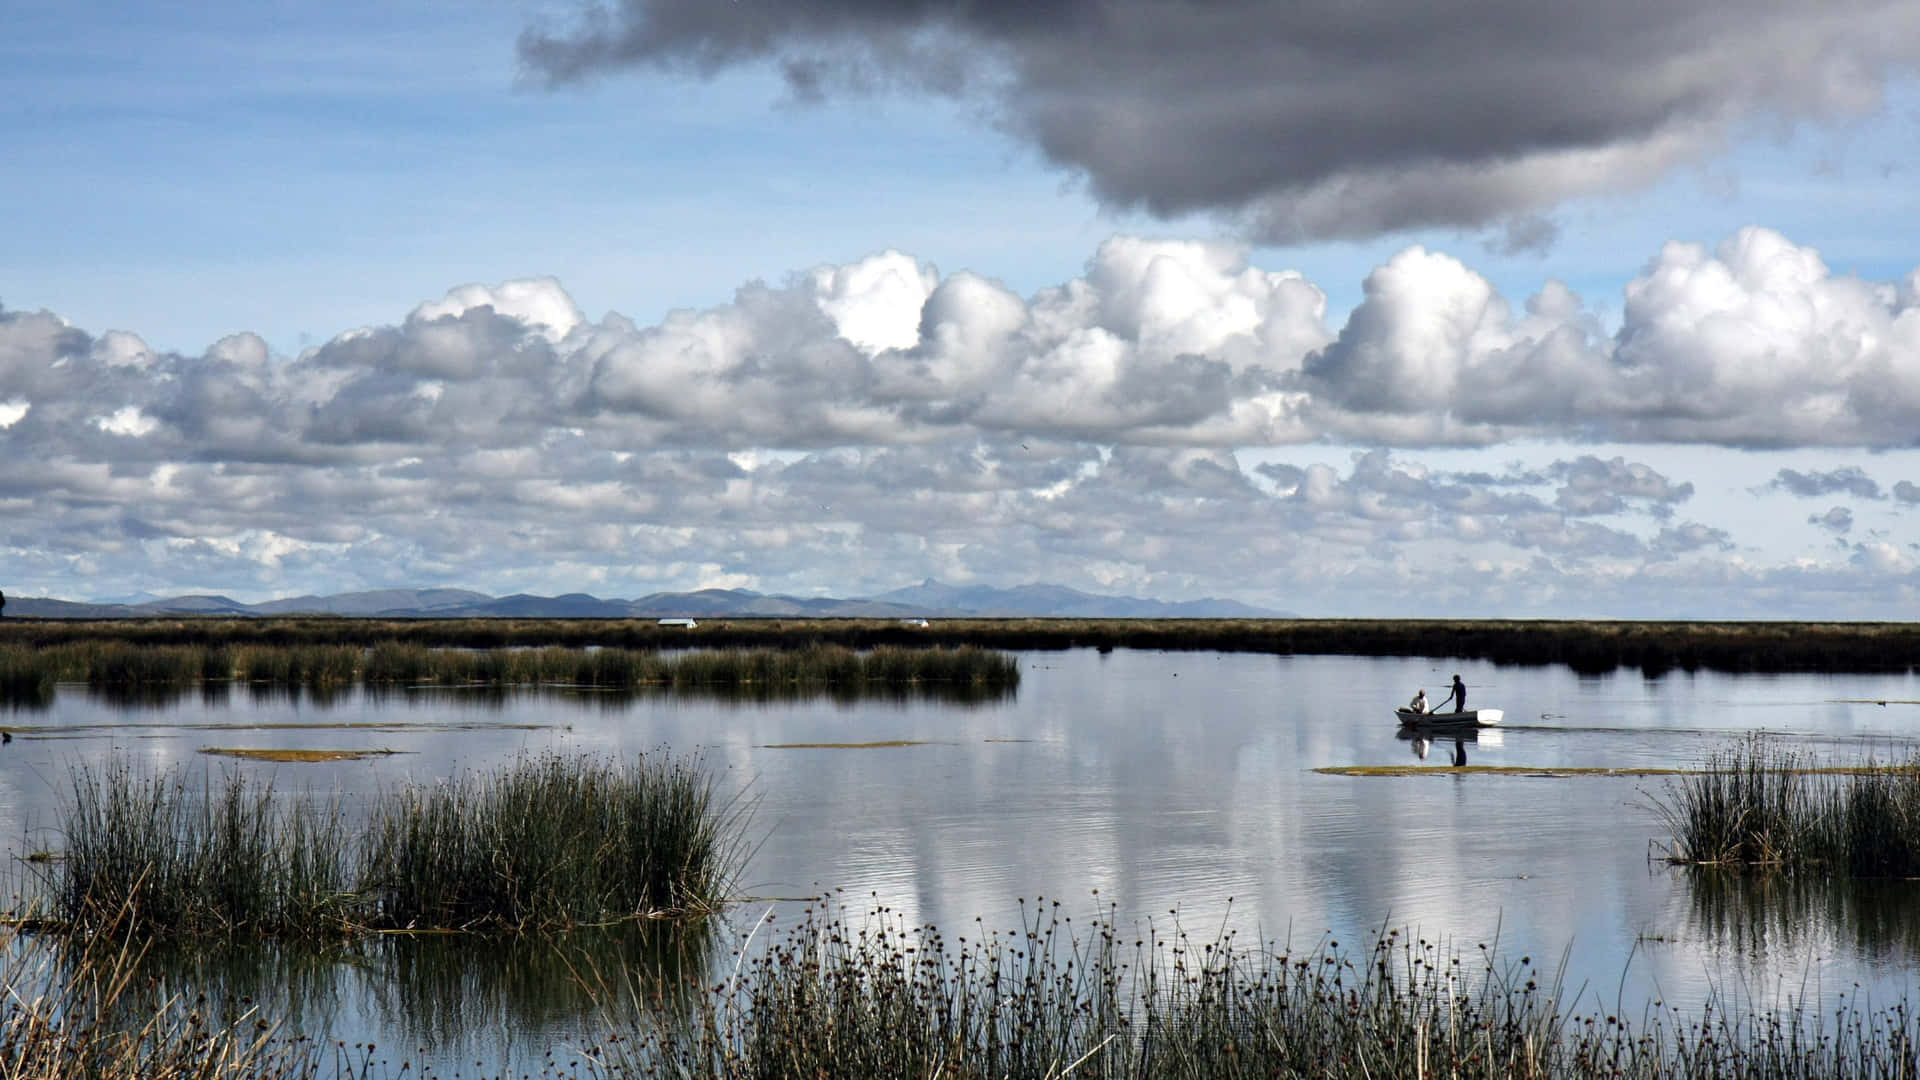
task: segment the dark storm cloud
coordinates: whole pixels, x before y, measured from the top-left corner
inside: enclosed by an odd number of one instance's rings
[[[1219,0],[1071,0],[1055,3],[841,0],[620,0],[582,4],[572,24],[530,28],[518,42],[521,61],[538,80],[564,85],[632,65],[709,74],[750,62],[778,65],[798,98],[902,87],[986,101],[999,125],[1085,180],[1102,201],[1163,214],[1221,210],[1267,241],[1356,236],[1421,225],[1505,223],[1505,247],[1521,250],[1550,242],[1552,226],[1535,212],[1576,194],[1638,185],[1719,148],[1739,123],[1754,116],[1819,117],[1874,108],[1884,79],[1920,54],[1920,12],[1907,0],[1724,0],[1703,4],[1481,0],[1469,3]]]

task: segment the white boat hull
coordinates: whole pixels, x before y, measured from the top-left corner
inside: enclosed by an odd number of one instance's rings
[[[1409,709],[1402,708],[1395,711],[1403,727],[1440,727],[1457,726],[1488,727],[1498,725],[1504,716],[1502,709],[1484,709],[1450,712],[1415,712]]]

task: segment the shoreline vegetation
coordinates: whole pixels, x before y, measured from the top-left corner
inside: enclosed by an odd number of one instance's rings
[[[988,650],[1053,650],[1084,647],[1475,659],[1507,664],[1563,664],[1581,673],[1603,673],[1627,666],[1653,676],[1674,670],[1879,672],[1912,670],[1920,661],[1920,623],[1596,621],[1562,620],[1165,619],[937,618],[920,627],[894,619],[707,618],[694,628],[660,626],[652,619],[402,619],[313,616],[260,618],[178,617],[107,620],[0,619],[0,645],[41,649],[64,644],[108,642],[215,647],[403,644],[439,649],[481,650],[595,646],[613,649],[796,649],[827,644],[862,651],[880,647],[972,646]]]
[[[883,907],[854,918],[838,893],[810,900],[798,919],[774,928],[770,908],[729,955],[702,949],[743,858],[741,806],[716,803],[708,777],[691,761],[660,753],[634,761],[551,754],[378,795],[350,814],[337,797],[287,796],[237,770],[195,789],[182,770],[151,774],[118,759],[98,771],[78,769],[60,827],[67,849],[32,867],[43,887],[45,916],[0,932],[12,956],[40,956],[32,973],[16,965],[12,985],[46,988],[0,1007],[0,1066],[88,1058],[87,1076],[370,1077],[371,1051],[343,1060],[336,1044],[276,1025],[257,999],[147,998],[136,960],[147,947],[261,942],[290,956],[396,933],[446,941],[497,931],[503,948],[629,925],[685,933],[674,965],[640,962],[568,975],[601,1029],[564,1076],[730,1080],[780,1076],[1147,1080],[1173,1076],[1580,1080],[1914,1075],[1920,1064],[1919,1015],[1905,1001],[1869,1008],[1857,995],[1832,1003],[1714,998],[1685,1007],[1654,1001],[1633,1018],[1524,955],[1515,961],[1487,943],[1468,950],[1384,927],[1359,946],[1188,937],[1176,914],[1123,929],[1111,902],[1079,923],[1059,901],[1023,900],[1017,928],[969,927],[957,938]],[[1920,765],[1825,767],[1757,736],[1708,757],[1703,770],[1679,779],[1663,812],[1675,829],[1675,851],[1716,854],[1713,863],[1862,871],[1848,852],[1900,850],[1887,816],[1920,804]],[[1728,823],[1766,841],[1736,850],[1680,831]],[[1706,916],[1741,932],[1746,917],[1715,892]],[[1869,868],[1881,877],[1915,872],[1883,861]],[[723,967],[685,964],[703,951]]]
[[[610,962],[573,958],[560,979],[591,1030],[560,1062],[549,1056],[537,1075],[605,1080],[748,1080],[775,1076],[883,1080],[965,1077],[1016,1080],[1315,1077],[1327,1080],[1695,1080],[1783,1080],[1812,1076],[1911,1077],[1920,1066],[1915,1013],[1905,1001],[1871,1005],[1856,993],[1835,1003],[1716,995],[1687,1007],[1655,1000],[1633,1015],[1606,1001],[1606,990],[1568,984],[1549,966],[1485,943],[1469,948],[1387,928],[1350,947],[1326,938],[1297,949],[1289,942],[1189,936],[1175,916],[1123,929],[1110,906],[1078,924],[1058,901],[1023,902],[1020,926],[952,936],[883,908],[854,918],[827,896],[782,929],[756,922],[764,947],[722,961],[730,971],[715,978],[685,967],[685,948]],[[11,995],[0,1006],[0,1071],[32,1080],[81,1075],[107,1080],[178,1076],[215,1080],[310,1080],[440,1075],[369,1044],[348,1046],[283,1023],[259,986],[233,981],[193,995],[147,973],[142,953],[110,931],[105,947],[69,949],[46,937],[0,931]],[[541,1008],[521,976],[494,971],[476,988],[461,961],[422,972],[409,991],[437,1024],[446,1010]],[[265,959],[255,977],[282,983],[305,962]],[[522,945],[544,951],[554,944],[517,938],[503,944],[502,964]],[[447,938],[411,940],[437,951]]]
[[[49,644],[0,642],[0,702],[32,705],[50,702],[60,683],[85,683],[95,691],[126,694],[225,684],[331,690],[357,686],[373,689],[428,687],[501,688],[559,686],[623,692],[662,689],[678,692],[804,694],[923,688],[932,695],[986,696],[1013,691],[1019,683],[1019,662],[1010,655],[972,646],[879,646],[862,652],[840,645],[811,643],[801,648],[724,648],[667,651],[641,648],[561,646],[473,649],[384,640],[369,645],[297,643],[166,643],[147,638],[100,637]]]
[[[948,938],[932,925],[912,926],[884,909],[857,921],[836,913],[830,901],[814,908],[702,997],[689,1015],[667,1015],[601,1050],[596,1075],[699,1080],[830,1076],[840,1080],[949,1077],[1249,1080],[1275,1076],[1370,1080],[1391,1077],[1455,1080],[1708,1077],[1771,1080],[1810,1076],[1911,1076],[1917,1063],[1913,1017],[1902,1004],[1872,1011],[1849,999],[1834,1010],[1712,1000],[1693,1012],[1655,1001],[1637,1021],[1597,1003],[1585,1012],[1586,988],[1569,989],[1526,955],[1515,962],[1488,944],[1467,952],[1398,931],[1383,931],[1357,949],[1329,939],[1297,952],[1282,942],[1243,947],[1229,932],[1209,940],[1190,938],[1177,924],[1125,933],[1107,913],[1077,927],[1059,904],[1037,899],[1015,931],[969,929],[970,937]]]
[[[16,926],[86,940],[114,934],[129,940],[253,937],[324,940],[384,931],[466,931],[546,932],[639,919],[699,919],[719,910],[745,857],[743,804],[719,799],[699,762],[658,753],[620,759],[548,753],[430,783],[406,783],[350,810],[337,796],[282,795],[270,780],[236,769],[198,789],[183,768],[156,774],[117,758],[98,770],[78,768],[55,830],[65,846],[28,862],[33,880],[11,922]]]
[[[1835,769],[1756,734],[1707,758],[1705,768],[1668,784],[1664,796],[1654,798],[1654,807],[1667,824],[1672,838],[1665,858],[1671,863],[1702,868],[1752,868],[1789,873],[1839,874],[1860,878],[1905,879],[1920,877],[1920,753],[1894,764]]]

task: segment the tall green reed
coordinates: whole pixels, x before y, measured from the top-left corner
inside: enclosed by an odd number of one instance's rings
[[[72,801],[61,811],[65,848],[53,861],[36,865],[50,926],[86,936],[114,925],[146,937],[201,935],[337,936],[365,929],[541,929],[635,918],[700,915],[719,908],[745,855],[740,843],[745,806],[720,800],[699,764],[660,753],[629,761],[547,754],[435,783],[405,785],[374,800],[362,816],[350,821],[341,802],[284,796],[240,768],[196,790],[184,772],[146,773],[121,760],[74,773]]]
[[[368,894],[365,916],[370,925],[399,928],[419,926],[536,928],[609,921],[632,917],[704,913],[718,907],[743,857],[738,838],[740,808],[720,802],[708,777],[692,763],[659,755],[626,761],[548,756],[520,759],[492,773],[405,788],[382,799],[372,811],[358,876]]]
[[[968,646],[956,648],[880,646],[864,652],[843,646],[813,644],[791,649],[699,649],[666,653],[654,649],[557,647],[473,650],[389,640],[367,646],[332,644],[151,645],[109,641],[38,647],[0,646],[0,699],[29,702],[48,697],[59,679],[80,679],[101,692],[135,700],[163,690],[226,681],[325,691],[360,685],[371,687],[564,685],[620,690],[659,688],[724,692],[735,689],[796,688],[810,692],[915,687],[1011,691],[1019,684],[1018,661],[1004,654]]]
[[[98,934],[104,927],[132,925],[153,934],[322,934],[341,931],[352,919],[351,895],[342,858],[348,842],[340,805],[307,798],[280,799],[269,781],[257,784],[240,771],[229,771],[220,783],[195,790],[180,771],[165,775],[142,771],[117,759],[98,770],[83,766],[73,774],[73,799],[63,810],[64,851],[48,868],[51,917],[82,934]]]
[[[1759,734],[1709,756],[1702,770],[1669,783],[1654,805],[1671,832],[1668,858],[1682,864],[1757,866],[1888,878],[1920,876],[1920,754],[1890,767],[1870,762],[1856,770],[1824,766]]]

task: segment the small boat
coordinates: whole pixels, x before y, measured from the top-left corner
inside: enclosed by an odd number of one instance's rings
[[[1398,708],[1396,714],[1402,726],[1419,728],[1468,727],[1489,727],[1499,724],[1503,717],[1503,709],[1484,709],[1449,712],[1418,712],[1405,708]]]

